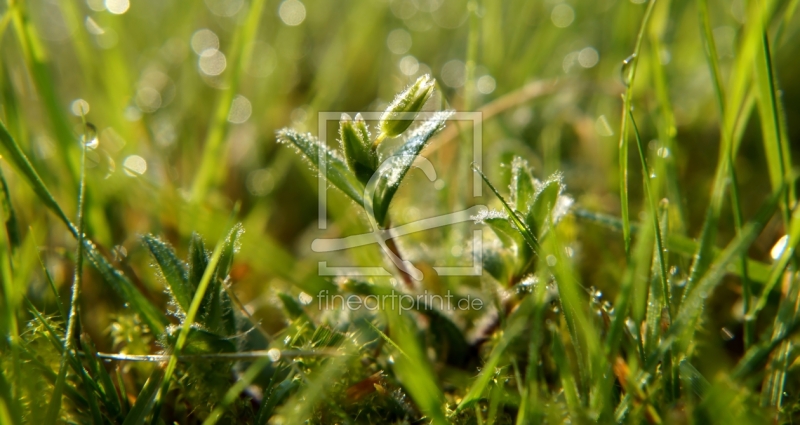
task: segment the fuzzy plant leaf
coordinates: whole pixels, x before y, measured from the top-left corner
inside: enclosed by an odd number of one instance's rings
[[[325,159],[325,166],[326,170],[324,178],[329,182],[355,201],[360,205],[363,205],[363,185],[352,171],[351,172],[344,160],[313,136],[310,134],[302,134],[290,129],[283,129],[277,132],[277,140],[279,143],[288,144],[294,147],[298,153],[302,154],[317,170],[320,170],[320,153]]]
[[[200,281],[208,263],[210,254],[206,250],[204,242],[201,236],[195,232],[193,232],[191,238],[189,250],[188,273],[189,280],[191,285],[196,288]]]
[[[224,280],[228,275],[232,267],[234,254],[239,250],[241,235],[245,232],[242,223],[237,223],[233,228],[227,237],[224,242],[223,249],[216,272],[216,277],[220,280]]]
[[[506,211],[511,222],[515,225],[517,230],[522,236],[527,244],[533,249],[539,248],[539,243],[535,235],[531,231],[521,216],[521,214],[513,208],[511,206],[495,187],[481,169],[474,165],[473,166],[473,170],[479,174],[486,184],[501,203]]]
[[[354,121],[348,114],[342,114],[339,131],[341,148],[344,153],[345,160],[348,166],[362,184],[366,184],[375,172],[378,164],[378,160],[376,152],[372,147],[371,138],[368,127],[361,114],[357,114]]]
[[[571,201],[561,200],[559,199],[562,195],[564,187],[560,174],[555,174],[547,180],[538,185],[531,207],[527,215],[526,220],[527,224],[536,235],[541,236],[547,225],[553,225],[564,215],[558,211],[559,202],[571,204]]]
[[[289,294],[281,292],[278,295],[284,308],[286,315],[292,320],[303,319],[312,329],[316,327],[296,298]]]
[[[530,166],[526,160],[516,155],[512,160],[511,165],[510,196],[510,205],[518,211],[525,213],[529,212],[533,203],[536,187],[539,182],[532,175]]]
[[[452,111],[437,112],[431,119],[426,121],[409,136],[407,141],[392,153],[381,159],[381,164],[367,186],[366,194],[368,198],[366,207],[368,211],[372,208],[372,212],[376,221],[380,225],[386,224],[388,209],[390,203],[406,174],[422,150],[436,133],[444,128],[446,120],[452,115]]]
[[[200,322],[210,330],[226,335],[231,335],[235,333],[236,326],[231,302],[227,293],[222,286],[232,267],[234,254],[239,248],[239,240],[244,230],[242,225],[238,222],[233,228],[223,242],[222,251],[220,259],[200,310]]]
[[[506,213],[494,210],[489,210],[482,214],[477,215],[473,218],[477,224],[485,224],[496,234],[502,247],[493,246],[485,247],[483,257],[484,267],[498,282],[508,283],[529,261],[534,253],[520,232],[510,220]]]
[[[170,295],[183,314],[188,311],[195,289],[189,279],[189,274],[185,264],[176,255],[172,247],[158,238],[152,235],[145,235],[142,240],[149,250],[159,268],[160,275],[168,287]]]
[[[398,94],[381,117],[380,124],[381,136],[392,138],[397,137],[407,130],[412,124],[416,116],[433,93],[435,84],[435,80],[430,75],[426,74],[417,79],[414,84],[411,85],[402,92]]]

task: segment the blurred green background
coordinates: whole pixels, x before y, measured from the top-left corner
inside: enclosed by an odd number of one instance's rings
[[[499,166],[517,153],[530,161],[540,178],[561,170],[570,194],[582,208],[619,216],[618,144],[624,60],[631,55],[646,6],[643,0],[461,1],[457,0],[283,1],[212,0],[185,2],[153,0],[10,0],[0,6],[0,116],[68,214],[75,215],[81,114],[95,127],[99,146],[87,153],[87,235],[153,299],[164,304],[166,297],[139,236],[150,232],[167,238],[184,257],[191,231],[198,231],[212,244],[219,238],[236,201],[246,230],[232,275],[235,291],[270,331],[283,327],[277,290],[299,292],[320,287],[316,259],[310,251],[310,240],[317,235],[317,176],[292,151],[275,143],[275,131],[285,126],[316,133],[318,112],[382,111],[394,95],[425,72],[438,79],[439,90],[427,109],[491,110],[493,115],[483,123],[484,164],[490,175],[507,182],[507,170]],[[696,238],[703,220],[719,146],[718,114],[694,2],[661,0],[655,7],[650,27],[646,30],[632,99],[638,124],[652,156],[665,159],[655,177],[671,201],[674,231]],[[75,241],[3,160],[24,242],[27,296],[50,313],[55,307],[35,255],[39,249],[64,299],[68,298]],[[622,235],[587,224],[573,224],[573,242],[585,286],[593,285],[613,296],[624,269]],[[798,156],[800,100],[798,21],[772,21],[772,53],[794,158]],[[742,147],[736,161],[745,218],[751,217],[768,194],[770,185],[757,113],[753,113],[744,130]],[[107,327],[122,305],[94,271],[88,271],[82,302],[84,324],[102,351],[114,351]],[[711,21],[724,81],[734,66],[741,28],[748,19],[744,0],[710,1]],[[439,205],[425,180],[415,175],[401,190],[395,205],[400,222],[422,217],[459,197],[459,175],[455,170],[446,177],[458,193]],[[367,230],[357,207],[331,189],[331,237]],[[769,261],[769,250],[785,231],[775,219],[750,250],[751,258]],[[721,293],[716,328],[738,320],[731,305],[738,289],[731,283]],[[632,218],[642,210],[640,166],[632,149],[630,179]],[[734,234],[732,218],[724,207],[719,242],[726,243]],[[444,159],[461,149],[455,137],[437,150]],[[780,18],[798,2],[777,2]]]

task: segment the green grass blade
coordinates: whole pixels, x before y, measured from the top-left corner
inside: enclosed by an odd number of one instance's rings
[[[757,103],[761,124],[762,133],[770,180],[774,191],[782,186],[788,178],[787,174],[791,167],[790,149],[783,139],[781,130],[779,106],[776,94],[777,87],[770,51],[770,44],[765,27],[762,32],[761,41],[758,51],[755,66],[755,79],[758,94]],[[784,224],[788,226],[791,207],[791,198],[792,190],[786,190],[784,194],[782,208]]]
[[[786,245],[777,261],[773,265],[769,277],[764,286],[760,295],[750,311],[748,311],[747,317],[748,321],[755,322],[760,312],[766,307],[770,293],[775,289],[783,277],[785,271],[789,264],[795,257],[797,247],[800,242],[800,208],[796,208],[790,221],[788,238]]]
[[[565,348],[560,333],[556,327],[551,328],[553,346],[553,355],[561,382],[571,419],[580,422],[581,418],[581,409],[578,388],[570,367]]]
[[[6,180],[1,169],[0,171],[0,198],[0,208],[2,208],[2,217],[4,221],[4,225],[7,239],[12,253],[18,249],[22,242],[16,217],[11,204],[11,197]]]
[[[158,309],[146,298],[134,286],[121,272],[117,270],[106,260],[89,239],[79,237],[80,233],[77,228],[68,218],[45,185],[17,143],[8,132],[2,122],[0,122],[0,145],[3,149],[3,158],[9,158],[11,163],[15,166],[35,192],[41,202],[61,220],[76,239],[80,239],[87,259],[92,266],[99,272],[104,279],[131,308],[140,315],[142,319],[155,334],[160,334],[167,324],[167,320],[163,313]]]
[[[228,117],[234,97],[239,87],[239,83],[245,66],[250,62],[251,52],[247,47],[254,41],[259,28],[259,24],[266,1],[262,0],[254,0],[249,4],[244,25],[237,25],[231,46],[230,55],[231,68],[225,73],[224,84],[225,88],[218,98],[206,138],[201,161],[191,192],[191,199],[195,202],[199,202],[205,198],[207,190],[219,176],[220,160],[225,157],[223,144],[228,125]]]
[[[654,354],[647,360],[646,370],[653,370],[664,354],[670,350],[675,342],[679,343],[677,355],[684,354],[693,336],[697,319],[703,311],[706,299],[720,282],[722,278],[726,273],[728,265],[739,257],[741,253],[749,247],[761,231],[774,212],[782,195],[778,192],[772,195],[768,201],[761,207],[756,217],[745,226],[741,234],[734,238],[712,264],[708,272],[686,296],[671,327]]]
[[[78,309],[79,302],[82,285],[84,249],[83,245],[84,237],[84,210],[86,169],[85,165],[86,155],[86,147],[82,147],[81,159],[77,217],[78,241],[70,307],[67,318],[67,325],[64,338],[64,347],[60,361],[60,368],[53,395],[45,419],[46,424],[54,424],[60,409],[62,392],[65,384],[68,357],[74,348],[74,341],[77,324],[80,319]],[[87,388],[88,399],[94,422],[101,423],[102,421],[96,401],[95,395],[92,390]]]
[[[44,44],[37,34],[36,26],[31,23],[25,9],[25,3],[13,2],[14,6],[8,10],[12,15],[13,25],[27,66],[42,102],[58,141],[57,145],[60,156],[67,167],[72,183],[77,186],[79,178],[79,164],[77,156],[72,148],[74,141],[71,126],[65,114],[53,83],[55,79],[51,76],[48,66],[48,53]],[[0,132],[0,139],[3,138],[4,127]]]
[[[147,417],[153,408],[160,385],[164,377],[164,373],[162,369],[156,367],[153,371],[137,397],[135,402],[122,425],[143,425]]]
[[[665,248],[663,241],[663,236],[659,222],[659,217],[657,204],[650,183],[650,168],[648,164],[644,147],[640,137],[638,128],[634,119],[632,112],[629,112],[632,125],[634,132],[642,167],[645,194],[648,201],[654,231],[656,247],[656,256],[658,260],[659,272],[662,288],[663,299],[668,312],[672,315],[673,312],[670,300],[670,290],[667,273],[667,266],[664,254]]]
[[[645,289],[635,285],[648,282],[653,248],[654,230],[653,226],[644,226],[638,236],[634,246],[633,255],[627,265],[617,297],[614,304],[615,315],[612,320],[605,342],[606,351],[609,359],[615,359],[622,338],[625,322],[629,316],[628,313],[631,301],[636,291],[641,292]],[[640,321],[644,315],[644,305],[633,308],[633,316],[636,321]],[[636,308],[643,311],[637,313]]]
[[[572,213],[579,219],[594,223],[615,231],[621,231],[622,227],[622,221],[618,218],[605,214],[587,210],[579,207],[573,208]],[[698,246],[697,242],[689,238],[676,234],[670,234],[665,238],[666,246],[669,251],[686,257],[690,257],[696,253]],[[771,267],[763,262],[747,258],[747,267],[748,275],[752,282],[762,284],[768,281]],[[738,262],[730,266],[729,271],[743,277],[743,271],[741,267],[741,263]],[[641,226],[637,224],[631,224],[632,235],[641,232]],[[715,247],[712,252],[716,257],[722,251]]]
[[[623,96],[623,102],[621,120],[619,146],[619,172],[620,196],[622,219],[623,238],[626,255],[630,256],[631,236],[628,194],[628,111],[630,110],[634,84],[642,42],[656,1],[650,0],[644,14],[637,38],[632,56],[623,64],[623,74],[624,82],[627,87]],[[626,73],[626,65],[630,66]]]

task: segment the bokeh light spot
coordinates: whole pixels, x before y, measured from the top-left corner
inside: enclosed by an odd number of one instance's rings
[[[485,94],[490,94],[495,90],[496,86],[496,81],[491,75],[485,75],[480,77],[477,81],[477,89],[480,93]]]
[[[110,13],[118,15],[123,14],[129,10],[130,4],[129,0],[105,0],[105,7]]]
[[[124,171],[128,176],[132,177],[136,177],[145,173],[147,169],[147,163],[145,159],[138,155],[129,155],[123,162],[123,167]]]
[[[388,34],[387,41],[387,45],[390,51],[396,54],[403,54],[409,51],[412,45],[412,39],[410,34],[406,31],[402,29],[395,29]]]
[[[296,26],[301,24],[306,19],[306,9],[302,2],[298,0],[284,0],[279,7],[279,17],[287,26]]]
[[[551,20],[555,26],[561,28],[565,28],[571,25],[574,20],[575,16],[573,8],[571,6],[564,4],[559,4],[554,7],[551,14]]]
[[[441,76],[442,79],[445,84],[450,87],[457,88],[464,85],[466,77],[466,68],[464,62],[457,60],[451,60],[444,65],[442,69]]]
[[[210,54],[203,54],[199,60],[199,66],[201,71],[205,74],[211,76],[219,75],[226,69],[227,61],[225,55],[218,50],[205,50]]]
[[[213,50],[218,50],[220,45],[218,36],[213,31],[206,29],[200,29],[193,34],[191,40],[191,45],[194,52],[199,55],[203,55],[205,52],[210,51],[209,54],[213,54]]]
[[[239,124],[246,122],[252,114],[252,106],[250,101],[244,96],[238,95],[233,99],[227,120],[232,123]]]
[[[578,61],[581,66],[585,68],[592,68],[598,63],[599,59],[599,55],[596,49],[590,47],[586,47],[580,51],[578,57]]]
[[[79,98],[74,100],[71,104],[70,109],[73,115],[80,117],[80,116],[84,116],[88,114],[90,110],[90,106],[88,102],[81,98]]]

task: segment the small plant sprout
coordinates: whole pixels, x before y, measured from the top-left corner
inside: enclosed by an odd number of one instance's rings
[[[350,169],[362,183],[366,184],[377,168],[378,159],[375,150],[371,148],[370,134],[366,123],[360,114],[357,114],[354,121],[346,114],[342,114],[339,132],[341,146],[347,164]]]
[[[377,147],[385,138],[394,138],[399,136],[408,129],[428,99],[432,96],[435,84],[435,79],[426,74],[417,79],[414,84],[405,89],[402,93],[398,94],[381,117],[380,124],[380,133],[374,142],[373,147]]]

